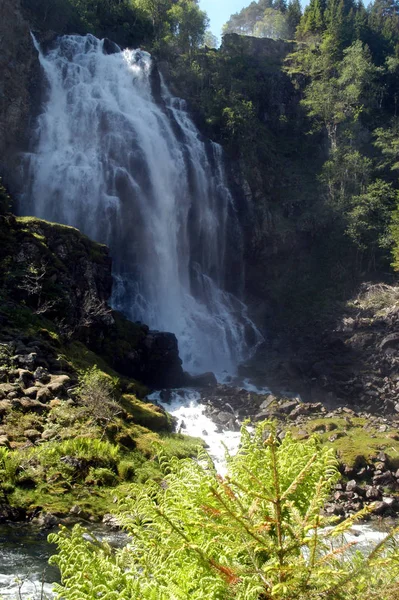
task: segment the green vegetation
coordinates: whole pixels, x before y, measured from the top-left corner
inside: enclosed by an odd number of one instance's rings
[[[315,438],[299,443],[288,434],[281,443],[275,437],[270,424],[264,422],[252,435],[243,427],[241,450],[228,461],[229,470],[226,478],[217,476],[207,455],[201,453],[197,460],[162,460],[163,478],[160,484],[152,481],[143,486],[132,485],[118,503],[118,516],[132,540],[131,546],[115,551],[91,537],[79,526],[70,531],[65,528],[48,539],[58,545],[59,554],[51,559],[61,569],[62,585],[56,585],[57,597],[67,600],[78,597],[87,600],[99,597],[165,599],[205,599],[280,600],[328,598],[334,600],[363,598],[389,600],[397,599],[398,548],[390,545],[398,531],[394,532],[368,556],[353,551],[344,536],[359,514],[338,525],[321,514],[323,504],[339,476],[333,452],[319,446]]]
[[[389,459],[393,469],[399,468],[399,435],[394,432],[381,432],[378,427],[369,422],[366,418],[346,416],[341,418],[334,417],[313,419],[291,429],[293,436],[303,439],[316,432],[322,444],[335,451],[341,464],[345,465],[350,468],[362,466],[376,459],[380,451],[384,451]]]
[[[52,400],[47,413],[39,415],[10,408],[3,417],[1,428],[12,446],[12,450],[0,447],[0,491],[5,499],[11,506],[22,507],[30,513],[37,509],[64,517],[74,505],[87,516],[100,517],[110,509],[110,488],[116,491],[128,481],[145,482],[148,478],[161,479],[161,465],[159,456],[180,457],[194,456],[203,444],[201,440],[168,432],[171,426],[170,419],[159,407],[139,401],[132,395],[121,395],[119,382],[97,368],[81,373],[79,386],[75,387],[75,401]],[[26,447],[26,435],[37,441],[34,446]]]
[[[167,52],[172,51],[189,52],[200,45],[203,41],[208,21],[205,13],[199,9],[197,0],[31,0],[22,0],[23,6],[27,10],[36,26],[42,30],[52,30],[58,33],[90,33],[100,38],[107,37],[121,46],[137,47],[144,44],[148,50]]]
[[[260,0],[257,2],[253,1],[248,7],[244,7],[240,12],[232,15],[223,28],[223,33],[235,33],[259,37],[291,39],[294,37],[296,28],[298,26],[302,13],[300,2],[297,0],[290,0],[287,5],[286,0]]]

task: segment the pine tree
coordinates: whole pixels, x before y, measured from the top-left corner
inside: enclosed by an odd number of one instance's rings
[[[290,0],[288,4],[286,17],[288,26],[289,27],[290,37],[294,37],[297,28],[300,22],[302,14],[301,3],[300,5],[300,0]]]

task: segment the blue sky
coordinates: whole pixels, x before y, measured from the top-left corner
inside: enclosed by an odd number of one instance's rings
[[[210,28],[213,33],[219,37],[220,36],[222,27],[232,14],[236,13],[244,7],[250,4],[251,0],[199,0],[200,8],[206,11],[211,21]],[[301,0],[302,6],[306,5],[307,1]]]
[[[240,10],[245,6],[249,5],[251,0],[200,0],[200,8],[206,11],[211,21],[210,28],[215,35],[220,36],[222,27],[232,14]]]

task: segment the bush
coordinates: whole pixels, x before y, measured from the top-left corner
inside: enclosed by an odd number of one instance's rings
[[[314,437],[302,443],[287,435],[280,444],[268,423],[258,426],[253,435],[243,427],[240,452],[228,461],[229,475],[224,478],[217,475],[208,456],[204,453],[195,460],[161,459],[164,477],[160,484],[149,480],[145,486],[132,485],[129,493],[120,500],[118,517],[133,540],[132,545],[112,553],[107,544],[85,538],[84,529],[77,525],[72,532],[65,528],[48,538],[59,546],[59,554],[51,559],[61,570],[63,584],[54,586],[60,598],[87,600],[103,597],[127,600],[132,598],[166,600],[174,599],[239,600],[306,600],[325,598],[332,600],[381,598],[392,600],[399,575],[399,551],[380,544],[367,557],[353,551],[342,537],[360,514],[337,525],[322,515],[322,508],[339,476],[335,457],[331,450],[321,448]]]
[[[105,428],[111,421],[121,413],[121,408],[115,400],[117,382],[95,366],[81,374],[79,392],[80,398],[80,402],[84,405],[95,422]]]

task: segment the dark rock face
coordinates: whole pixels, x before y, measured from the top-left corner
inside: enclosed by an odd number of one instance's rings
[[[106,247],[92,242],[76,229],[31,218],[16,219],[10,215],[0,220],[0,233],[3,237],[0,243],[0,250],[5,258],[8,254],[7,272],[0,262],[0,281],[8,288],[10,299],[15,302],[24,303],[38,314],[54,321],[68,334],[82,334],[86,328],[98,322],[108,324],[112,321],[109,308],[106,304],[112,290],[111,260]],[[34,351],[28,356],[21,359],[31,370],[35,362]]]
[[[158,388],[165,387],[178,387],[184,383],[184,373],[182,367],[182,362],[179,356],[178,345],[177,340],[175,335],[167,332],[151,331],[144,329],[140,337],[140,341],[130,348],[130,350],[126,353],[114,358],[113,363],[114,368],[123,374],[138,380],[152,387]]]
[[[14,522],[18,522],[26,520],[26,514],[24,510],[20,508],[11,507],[10,505],[6,504],[0,504],[0,523]]]
[[[112,263],[107,247],[93,242],[74,228],[50,223],[34,218],[18,218],[9,215],[0,218],[0,288],[6,290],[5,300],[0,308],[0,319],[4,310],[4,323],[9,320],[9,311],[19,311],[21,304],[29,308],[35,316],[46,318],[53,323],[66,342],[78,340],[90,349],[99,354],[119,373],[138,380],[152,387],[175,387],[183,384],[184,380],[176,337],[170,333],[150,331],[146,325],[130,322],[121,314],[112,310],[108,303],[112,288]],[[34,387],[34,380],[44,385],[49,381],[48,369],[57,368],[55,356],[51,353],[44,353],[37,341],[32,345],[17,342],[9,347],[15,364],[22,369],[20,376],[26,388]],[[13,399],[21,405],[21,410],[31,410],[34,403],[38,411],[45,410],[49,396],[61,390],[65,382],[51,382],[54,389],[47,388],[38,392],[33,389],[26,397]]]
[[[37,81],[40,75],[40,69],[36,50],[33,45],[28,24],[22,16],[20,0],[3,0],[0,4],[0,145],[0,173],[9,175],[14,164],[16,151],[23,147]]]
[[[223,36],[222,51],[227,54],[231,53],[235,56],[238,51],[247,56],[254,57],[261,60],[267,59],[271,61],[275,60],[279,65],[289,53],[294,51],[296,47],[296,43],[283,40],[275,40],[268,38],[258,38],[250,36],[244,36],[233,33],[228,33]]]
[[[399,310],[397,299],[399,288],[383,284],[363,284],[357,297],[348,304],[341,313],[321,331],[310,328],[308,335],[292,344],[276,341],[268,348],[264,348],[253,366],[252,372],[256,373],[257,365],[267,365],[262,375],[274,389],[294,389],[307,401],[320,401],[330,409],[340,406],[350,406],[358,410],[395,417],[399,411]],[[247,376],[252,370],[241,372]]]

